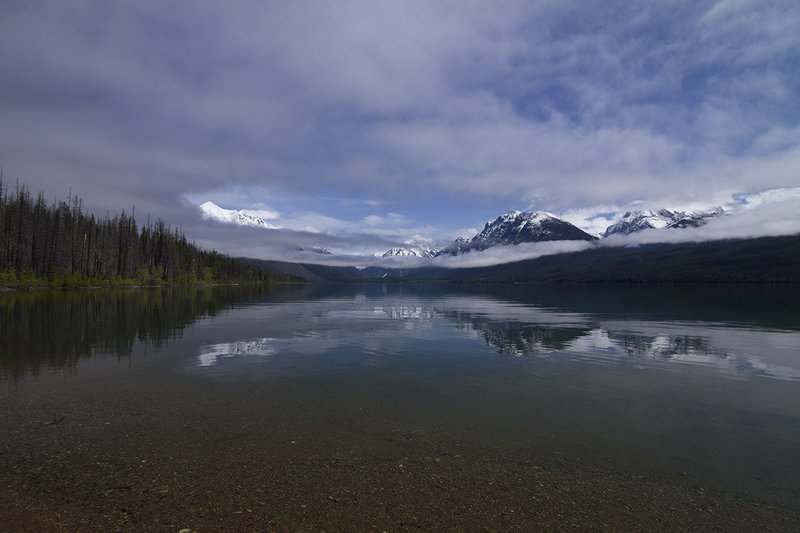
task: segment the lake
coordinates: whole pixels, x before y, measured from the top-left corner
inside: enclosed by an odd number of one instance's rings
[[[15,530],[334,531],[624,529],[798,530],[800,514],[800,290],[792,286],[750,285],[396,285],[298,285],[270,289],[247,287],[16,292],[0,294],[0,522]]]

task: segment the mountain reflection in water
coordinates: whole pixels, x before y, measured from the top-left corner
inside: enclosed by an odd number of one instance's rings
[[[620,312],[618,302],[611,312],[594,309],[584,312],[553,306],[551,301],[537,303],[497,297],[489,294],[452,294],[447,291],[392,287],[385,294],[369,286],[345,297],[341,295],[266,303],[232,312],[242,316],[233,320],[247,321],[246,316],[256,317],[261,326],[252,338],[235,338],[202,347],[198,356],[198,366],[210,366],[225,358],[324,351],[346,343],[365,350],[363,344],[381,338],[396,338],[416,330],[440,331],[451,326],[465,339],[481,339],[500,354],[517,357],[557,357],[577,359],[595,364],[664,363],[703,365],[730,377],[752,375],[787,380],[800,380],[800,359],[794,356],[800,344],[800,331],[752,325],[748,320],[721,322],[712,311],[707,320],[665,320],[665,315],[676,314],[673,305],[644,312],[638,306],[632,317]],[[433,334],[428,338],[432,343],[444,341]],[[640,287],[644,294],[652,293],[654,288]],[[314,347],[323,337],[326,341],[324,347]],[[747,317],[747,308],[740,308],[741,317]],[[527,295],[537,295],[534,287]],[[687,309],[696,316],[697,309]],[[590,294],[594,287],[584,288]]]
[[[146,345],[157,351],[162,345],[177,342],[197,320],[224,322],[225,326],[196,350],[197,366],[210,367],[235,358],[324,352],[343,345],[366,352],[394,351],[399,340],[417,330],[428,330],[424,340],[432,346],[448,342],[450,330],[463,339],[481,339],[502,355],[521,357],[562,357],[600,364],[653,361],[707,366],[729,376],[755,375],[788,380],[800,380],[800,336],[795,287],[717,286],[512,287],[506,286],[445,287],[407,286],[397,285],[285,287],[277,290],[251,287],[109,291],[21,292],[0,295],[0,337],[3,343],[0,364],[4,376],[13,378],[51,368],[75,372],[80,358],[95,355],[129,356],[136,345]]]
[[[171,466],[150,470],[148,480],[170,471],[177,449],[198,461],[192,471],[208,468],[210,487],[230,474],[238,485],[241,465],[268,486],[270,478],[260,468],[280,464],[291,468],[299,457],[323,457],[319,479],[330,479],[330,466],[361,445],[368,475],[378,466],[402,475],[402,494],[425,490],[427,478],[407,477],[425,464],[436,477],[442,464],[461,457],[465,464],[496,464],[503,468],[461,480],[484,495],[480,484],[490,479],[499,484],[524,471],[533,478],[547,472],[579,472],[582,487],[598,473],[623,492],[641,493],[624,481],[655,483],[652,487],[676,487],[689,501],[714,491],[746,514],[761,505],[775,516],[797,511],[798,448],[800,441],[800,325],[798,289],[790,286],[510,285],[307,285],[275,288],[215,287],[196,289],[20,293],[0,295],[0,391],[23,430],[6,439],[8,468],[23,468],[30,439],[53,435],[39,450],[59,450],[56,430],[75,437],[74,450],[116,428],[85,464],[120,471],[100,461],[106,449],[124,445],[123,457],[134,457],[136,480],[146,451],[169,460]],[[220,451],[235,441],[244,458],[215,472]],[[516,493],[527,501],[535,484],[524,482]],[[44,465],[73,465],[75,455],[63,455],[63,463],[43,461]],[[387,442],[398,450],[393,456],[375,452]],[[430,478],[433,490],[455,478]],[[156,424],[172,441],[151,431]],[[364,488],[360,477],[352,486],[354,491]],[[175,442],[180,447],[168,449],[161,442]],[[572,503],[571,494],[554,489]],[[62,468],[50,468],[55,479]]]

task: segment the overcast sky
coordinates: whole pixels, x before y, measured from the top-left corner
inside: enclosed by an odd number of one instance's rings
[[[440,244],[479,230],[486,221],[510,209],[548,211],[598,233],[630,208],[752,207],[747,233],[778,211],[789,220],[764,234],[800,229],[800,1],[780,1],[443,1],[214,1],[4,1],[0,3],[0,163],[7,182],[20,181],[56,200],[77,193],[88,210],[99,213],[136,209],[137,219],[161,217],[200,243],[227,253],[275,257],[299,246],[321,246],[344,254],[369,254],[416,237]],[[227,209],[256,209],[282,230],[244,230],[203,221],[196,206],[209,200]]]

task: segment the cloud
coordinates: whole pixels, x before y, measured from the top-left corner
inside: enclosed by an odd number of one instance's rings
[[[371,250],[386,250],[396,245],[396,241],[369,233],[339,235],[286,229],[267,229],[232,225],[205,221],[200,223],[190,226],[195,242],[202,247],[214,249],[234,257],[244,257],[348,266],[362,264],[365,259],[375,259],[371,254]],[[315,247],[336,251],[336,255],[324,255],[314,252]]]
[[[483,251],[474,251],[456,256],[440,256],[430,260],[416,257],[399,257],[383,258],[375,255],[376,251],[384,251],[394,247],[412,244],[431,244],[429,240],[422,238],[406,243],[375,233],[358,233],[345,231],[338,234],[303,231],[286,229],[272,230],[208,223],[190,226],[191,231],[203,237],[196,242],[202,246],[224,243],[216,248],[233,256],[239,256],[341,266],[380,266],[386,268],[412,268],[430,266],[449,268],[479,267],[537,258],[542,256],[582,251],[597,246],[626,247],[657,243],[703,242],[717,240],[800,234],[800,220],[796,215],[800,210],[800,189],[788,189],[739,199],[738,208],[726,215],[711,219],[704,225],[696,228],[648,230],[628,235],[614,235],[593,243],[582,241],[556,241],[494,247]],[[334,255],[322,255],[313,251],[317,246],[335,251]]]
[[[0,163],[7,174],[55,197],[77,192],[96,213],[131,208],[189,228],[192,214],[182,199],[211,200],[228,208],[262,210],[298,232],[332,235],[326,249],[350,232],[354,243],[368,230],[381,239],[401,242],[414,233],[440,240],[514,205],[574,214],[594,229],[604,222],[589,212],[593,206],[627,206],[634,202],[678,206],[800,186],[800,73],[798,69],[800,6],[795,2],[602,3],[505,1],[489,5],[483,2],[263,2],[244,0],[225,4],[143,1],[125,4],[87,0],[76,2],[3,2],[0,8],[0,47],[14,52],[0,55]]]
[[[734,213],[709,219],[707,223],[697,228],[646,230],[628,235],[613,235],[600,241],[601,246],[628,246],[653,243],[703,242],[713,240],[736,239],[800,234],[800,219],[797,215],[800,211],[800,195],[786,194],[783,200],[753,205]]]
[[[408,220],[402,215],[390,212],[385,215],[387,216],[369,215],[361,221],[368,226],[374,226],[395,225],[407,224]]]
[[[779,208],[782,205],[791,205],[791,202],[796,202],[800,200],[800,187],[788,188],[773,189],[756,193],[742,197],[740,202],[745,209],[763,207],[767,204],[772,204],[777,203]],[[795,217],[788,216],[790,219]]]
[[[531,259],[551,255],[581,251],[593,247],[592,243],[585,241],[549,241],[534,243],[524,243],[508,246],[497,246],[481,251],[473,251],[456,256],[440,256],[433,259],[431,264],[448,268],[461,268],[480,267]]]

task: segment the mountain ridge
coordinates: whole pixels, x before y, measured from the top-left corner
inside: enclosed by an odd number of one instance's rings
[[[705,223],[707,219],[726,214],[724,210],[718,207],[712,210],[699,212],[693,212],[675,211],[663,208],[652,210],[629,211],[624,214],[622,218],[615,223],[607,227],[601,237],[605,238],[615,234],[627,235],[649,229],[684,229],[688,227],[697,227]]]
[[[382,253],[375,254],[379,259],[416,258],[428,260],[443,256],[455,256],[471,252],[483,251],[499,246],[510,246],[526,243],[557,241],[580,241],[593,242],[615,235],[628,235],[646,230],[683,229],[703,225],[711,218],[728,214],[721,208],[699,212],[683,211],[661,208],[650,210],[627,211],[619,220],[607,227],[600,237],[590,234],[573,224],[546,211],[526,211],[512,210],[486,222],[482,230],[469,238],[459,237],[448,245],[437,250],[416,240],[407,241],[401,246],[394,247]],[[245,210],[230,210],[219,207],[210,200],[199,206],[204,218],[225,223],[270,229],[280,228]],[[332,255],[330,251],[314,246],[313,251],[326,255]]]
[[[381,255],[382,258],[401,257],[416,257],[425,259],[429,259],[435,257],[436,251],[427,247],[407,245],[403,247],[394,247]]]
[[[583,251],[569,252],[483,267],[449,268],[438,266],[426,266],[407,269],[370,267],[359,270],[353,267],[333,267],[321,265],[297,264],[275,261],[243,260],[251,264],[277,272],[302,276],[311,281],[328,282],[401,282],[476,283],[492,282],[505,283],[777,283],[800,283],[800,235],[718,240],[699,243],[655,243],[633,247],[595,246]]]
[[[452,244],[437,252],[435,256],[450,255],[458,255],[472,251],[481,251],[497,246],[506,245],[513,245],[531,242],[541,242],[561,240],[575,240],[592,241],[598,239],[572,224],[544,211],[526,212],[512,210],[486,223],[483,230],[470,239],[458,238]]]

